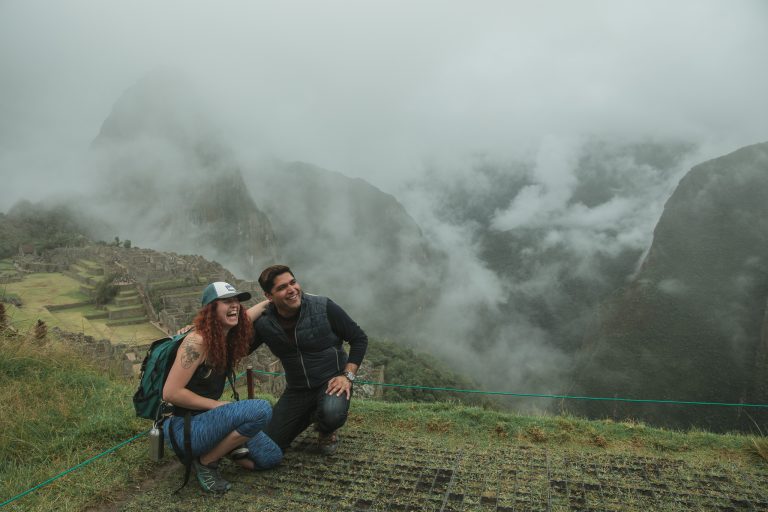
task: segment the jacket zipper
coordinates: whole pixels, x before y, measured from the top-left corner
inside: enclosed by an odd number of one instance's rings
[[[298,319],[295,327],[294,328],[294,338],[296,343],[296,347],[307,384],[308,388],[312,389],[311,387],[309,379],[303,359],[302,353],[299,348],[298,327],[302,318],[303,308],[300,308],[299,318]]]

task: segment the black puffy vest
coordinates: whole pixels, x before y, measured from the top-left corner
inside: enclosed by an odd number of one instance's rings
[[[327,297],[303,293],[298,322],[296,326],[296,345],[292,344],[275,317],[274,307],[270,306],[259,319],[254,322],[255,341],[265,343],[274,355],[280,359],[286,374],[286,383],[288,388],[314,389],[323,385],[331,378],[341,373],[346,364],[347,356],[342,347],[342,340],[332,330],[327,314]]]

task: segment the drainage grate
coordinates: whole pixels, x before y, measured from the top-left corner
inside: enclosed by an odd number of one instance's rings
[[[307,510],[400,511],[494,511],[498,512],[568,510],[768,510],[768,473],[753,474],[746,480],[737,472],[730,473],[699,470],[683,462],[636,457],[571,453],[554,455],[544,448],[505,445],[496,450],[430,448],[421,440],[401,439],[395,444],[372,433],[357,430],[346,432],[338,453],[327,459],[315,454],[314,436],[304,435],[288,453],[282,466],[270,476],[265,472],[262,487],[254,484],[252,492],[263,492],[267,489],[290,508]]]

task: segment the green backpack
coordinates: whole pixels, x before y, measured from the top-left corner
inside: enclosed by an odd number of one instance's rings
[[[162,393],[165,382],[176,357],[178,349],[182,341],[190,331],[184,333],[156,340],[150,346],[141,366],[140,381],[139,386],[133,397],[134,408],[137,416],[157,422],[163,414],[163,407]]]
[[[162,391],[169,373],[173,365],[179,348],[183,340],[190,331],[154,341],[150,346],[142,363],[139,386],[133,397],[134,408],[138,417],[152,420],[156,428],[160,428],[162,434],[162,425],[165,415],[173,411],[173,407],[162,400]],[[190,413],[188,410],[184,416],[184,457],[178,455],[181,451],[173,436],[170,436],[171,443],[179,459],[184,463],[185,469],[184,482],[177,492],[187,484],[190,476],[192,461],[192,451],[190,429]],[[233,368],[228,364],[227,375],[235,401],[240,399],[235,387]],[[162,436],[159,442],[162,443]]]

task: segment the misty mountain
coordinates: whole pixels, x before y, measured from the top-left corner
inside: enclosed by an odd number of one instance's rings
[[[275,230],[277,250],[281,260],[290,265],[307,291],[330,295],[374,331],[400,337],[409,321],[423,313],[429,295],[438,292],[438,277],[441,266],[439,253],[428,244],[420,228],[394,196],[383,192],[362,179],[352,178],[305,163],[272,162],[244,171],[252,195],[267,214]]]
[[[458,327],[450,319],[442,321],[454,327],[454,333],[467,333],[461,343],[468,348],[455,354],[455,363],[465,365],[476,357],[484,368],[481,379],[487,386],[499,389],[524,389],[531,392],[563,392],[569,384],[574,359],[603,302],[632,278],[648,245],[663,204],[696,148],[680,141],[632,142],[598,139],[546,145],[538,154],[506,163],[481,156],[450,180],[439,179],[441,169],[436,169],[415,185],[428,199],[437,219],[433,223],[455,227],[464,237],[460,243],[474,250],[459,265],[469,275],[463,290],[466,304],[458,318],[465,324]]]
[[[264,266],[278,262],[289,264],[308,292],[330,295],[347,309],[365,327],[375,332],[398,335],[409,318],[418,313],[434,282],[437,252],[431,251],[416,223],[395,198],[360,179],[354,179],[308,164],[273,161],[242,165],[216,130],[214,122],[203,114],[203,107],[181,77],[165,71],[152,73],[127,90],[117,101],[92,144],[95,166],[102,170],[98,196],[87,207],[94,214],[109,221],[114,233],[101,234],[108,240],[116,234],[138,245],[168,251],[199,254],[222,263],[240,277],[255,280]]]
[[[768,287],[768,143],[750,146],[691,168],[668,201],[656,227],[652,245],[639,271],[628,284],[603,306],[599,324],[588,340],[575,375],[575,393],[601,396],[737,403],[765,403],[768,398],[765,382],[768,375],[768,345],[765,340]],[[626,415],[664,425],[679,426],[698,425],[716,429],[751,428],[752,418],[765,422],[765,413],[757,409],[744,411],[740,408],[706,407],[611,405],[610,409],[590,402],[578,410],[597,416]]]
[[[88,201],[87,208],[93,214],[108,221],[113,233],[100,233],[104,239],[116,234],[137,244],[168,251],[199,254],[221,262],[240,275],[254,276],[254,271],[275,258],[275,235],[268,218],[250,196],[239,169],[223,143],[219,141],[212,124],[202,113],[202,108],[179,76],[165,71],[152,73],[127,90],[114,104],[91,148],[95,166],[101,170],[96,196]]]
[[[538,327],[550,333],[551,344],[571,354],[580,345],[583,334],[593,320],[595,308],[616,289],[624,285],[636,269],[646,247],[642,238],[637,238],[635,221],[656,221],[647,208],[651,197],[663,193],[665,184],[674,176],[681,162],[693,148],[690,144],[674,142],[619,143],[593,139],[584,144],[571,157],[572,173],[567,191],[550,207],[543,209],[541,218],[531,218],[507,230],[499,219],[508,213],[496,208],[488,221],[492,225],[483,235],[481,256],[493,270],[510,283],[507,305],[524,314]],[[506,207],[513,211],[516,200],[538,186],[528,170],[509,196],[516,198]],[[536,197],[536,201],[545,203],[551,200],[546,192]]]
[[[762,387],[744,360],[768,361],[768,352],[755,352],[750,336],[764,315],[745,304],[759,295],[738,271],[742,267],[760,276],[761,255],[719,261],[727,271],[718,283],[689,285],[694,279],[686,251],[708,242],[749,246],[745,241],[711,234],[716,227],[732,238],[739,226],[718,224],[735,216],[731,198],[743,209],[738,220],[759,231],[759,218],[738,187],[722,196],[693,170],[675,187],[696,156],[695,146],[674,140],[637,142],[601,139],[551,139],[517,160],[498,161],[482,156],[461,170],[436,168],[413,178],[397,198],[364,181],[306,163],[271,160],[241,162],[184,79],[169,73],[153,73],[127,90],[116,102],[91,147],[92,166],[100,171],[92,183],[94,190],[71,202],[100,222],[87,233],[109,241],[116,235],[137,245],[165,251],[198,254],[221,263],[239,277],[254,280],[263,266],[279,261],[292,267],[306,291],[332,296],[371,334],[385,335],[429,351],[490,389],[561,393],[572,385],[583,394],[658,397],[661,390],[686,399],[704,394],[705,386],[693,394],[665,383],[645,388],[645,381],[659,382],[652,363],[672,345],[671,334],[648,342],[645,337],[662,330],[685,331],[688,321],[704,322],[689,330],[710,354],[715,340],[705,341],[706,323],[720,318],[720,334],[752,355],[736,357],[729,371],[745,373],[742,396]],[[732,278],[742,287],[720,302],[710,298],[706,309],[695,301]],[[681,291],[700,290],[692,303],[682,294],[678,310],[670,309],[670,299]],[[632,340],[626,362],[612,359],[624,356],[622,340]],[[632,318],[650,312],[659,323]],[[713,197],[700,206],[696,201],[704,191]],[[689,371],[708,366],[693,359]],[[655,271],[674,277],[650,278]],[[679,342],[690,351],[691,337]],[[621,379],[612,381],[614,363]],[[588,414],[605,415],[605,411],[585,410]],[[706,248],[714,254],[726,245]],[[639,296],[646,297],[642,307],[636,308]],[[702,259],[712,265],[720,256]],[[622,412],[637,417],[635,408]]]

